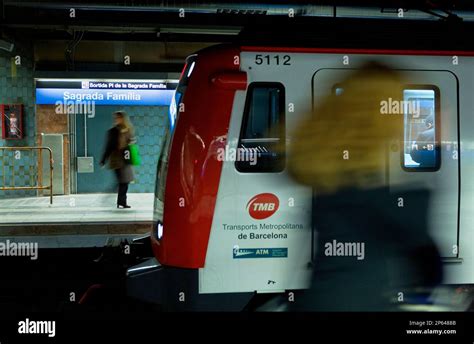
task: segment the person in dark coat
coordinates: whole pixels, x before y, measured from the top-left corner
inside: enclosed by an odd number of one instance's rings
[[[107,161],[110,167],[115,173],[118,184],[118,189],[117,208],[132,208],[127,203],[128,184],[134,180],[134,175],[132,166],[130,163],[130,151],[128,150],[128,146],[135,141],[134,136],[134,131],[133,127],[129,121],[126,113],[122,111],[114,112],[114,120],[115,124],[112,128],[108,130],[105,149],[100,163],[103,167]]]
[[[290,311],[397,311],[411,292],[420,288],[430,289],[442,282],[442,265],[439,251],[429,234],[427,217],[430,195],[427,189],[389,180],[388,151],[403,148],[403,116],[394,114],[388,115],[380,113],[380,102],[389,99],[402,99],[404,81],[398,72],[373,62],[365,66],[343,81],[344,93],[340,96],[332,95],[318,105],[315,111],[296,128],[291,137],[288,159],[288,171],[297,182],[313,187],[313,204],[312,219],[316,240],[311,286],[300,295],[295,295],[295,302],[290,304]]]

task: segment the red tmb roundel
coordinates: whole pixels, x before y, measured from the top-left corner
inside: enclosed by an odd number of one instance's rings
[[[255,219],[260,220],[265,219],[271,216],[278,210],[279,206],[279,201],[278,197],[273,194],[269,193],[263,193],[255,196],[247,203],[247,208],[251,217]]]

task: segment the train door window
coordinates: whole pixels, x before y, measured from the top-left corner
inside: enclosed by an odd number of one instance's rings
[[[439,169],[441,158],[440,156],[441,152],[439,143],[440,131],[439,119],[440,113],[439,98],[439,89],[434,86],[411,86],[404,89],[403,94],[403,104],[398,106],[403,106],[404,124],[404,144],[402,158],[402,168],[407,171],[435,171]]]
[[[285,166],[285,158],[283,149],[285,142],[285,93],[284,86],[280,83],[276,83],[254,82],[249,84],[243,119],[235,162],[236,169],[240,172],[249,173],[282,172]]]

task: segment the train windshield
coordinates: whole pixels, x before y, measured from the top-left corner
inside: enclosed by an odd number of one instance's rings
[[[186,63],[181,74],[179,82],[172,99],[169,109],[168,120],[165,137],[157,166],[156,180],[155,185],[154,210],[153,221],[157,239],[161,239],[164,205],[164,200],[166,185],[166,180],[168,169],[169,156],[174,132],[177,124],[180,112],[184,110],[184,106],[183,101],[187,86],[196,64],[197,55],[191,55],[186,59]]]

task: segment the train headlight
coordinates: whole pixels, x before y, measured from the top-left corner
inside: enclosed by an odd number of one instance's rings
[[[157,229],[156,227],[157,233],[156,231],[157,237],[157,239],[160,240],[161,240],[161,239],[163,235],[163,223],[162,225],[159,221],[157,224]]]
[[[172,130],[173,129],[176,121],[177,115],[177,110],[176,95],[176,91],[175,91],[172,98],[169,109],[170,126]]]
[[[195,65],[195,61],[193,61],[189,69],[186,77],[189,78],[191,75],[194,69]]]

